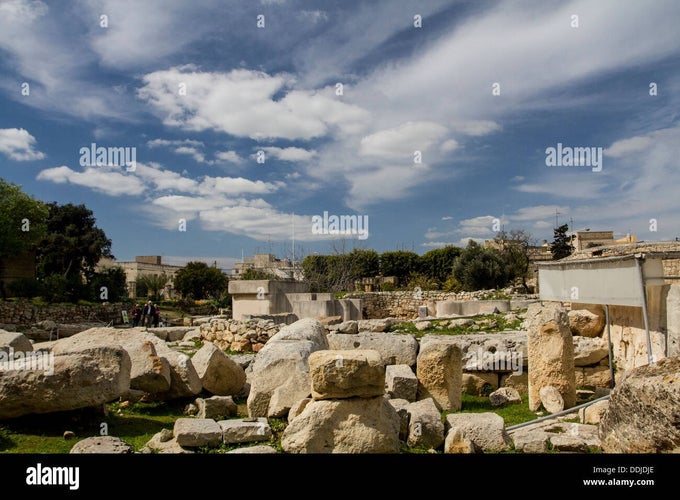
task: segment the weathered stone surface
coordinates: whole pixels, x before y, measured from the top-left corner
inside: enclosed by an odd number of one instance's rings
[[[517,390],[511,387],[502,387],[493,392],[489,396],[489,401],[493,407],[501,407],[510,404],[521,404],[522,401],[521,396]]]
[[[221,420],[217,422],[220,426],[222,430],[222,439],[225,444],[229,444],[255,442],[269,440],[272,436],[272,430],[268,422],[267,418],[261,417],[256,418],[238,419]]]
[[[406,408],[409,413],[409,428],[407,444],[412,447],[421,447],[425,449],[438,449],[444,442],[444,437],[445,426],[441,419],[441,414],[432,398],[428,398],[416,402],[410,403]]]
[[[200,393],[202,389],[202,382],[196,371],[190,358],[185,354],[168,350],[162,354],[169,362],[171,377],[171,384],[170,389],[166,392],[157,394],[161,399],[174,399],[194,396]]]
[[[573,335],[588,337],[597,337],[602,334],[605,326],[605,314],[602,306],[592,305],[583,306],[576,309],[572,309],[568,313],[569,328]]]
[[[506,430],[503,418],[494,413],[488,412],[486,413],[455,413],[446,415],[446,428],[447,434],[449,429],[459,429],[463,437],[468,438],[478,448],[483,452],[496,452],[507,451],[512,442]]]
[[[246,377],[245,370],[228,356],[212,342],[206,342],[194,355],[191,359],[198,375],[201,380],[203,389],[215,395],[226,396],[232,396],[238,394],[243,387],[246,381]]]
[[[157,433],[148,441],[140,452],[145,453],[172,454],[192,454],[196,452],[189,448],[184,448],[179,445],[174,437],[172,437],[172,431],[164,429]],[[167,440],[167,432],[169,432],[171,437]]]
[[[312,401],[305,407],[304,411],[291,421],[283,432],[281,443],[282,449],[287,453],[398,453],[400,449],[399,435],[401,419],[394,407],[383,397]]]
[[[478,449],[472,441],[464,436],[462,430],[459,428],[450,428],[446,434],[444,445],[444,454],[468,454],[479,453]]]
[[[332,333],[328,334],[328,341],[329,349],[338,350],[361,349],[373,349],[379,351],[386,365],[403,364],[414,367],[416,362],[419,346],[417,338],[411,334],[365,332],[361,332],[355,335],[336,333]]]
[[[234,449],[227,452],[227,454],[278,454],[277,450],[273,447],[268,445],[255,445],[253,446],[246,446]]]
[[[359,330],[358,327],[358,322],[355,320],[351,320],[340,323],[337,328],[338,333],[347,334],[357,334]]]
[[[418,385],[418,380],[412,369],[407,365],[388,365],[385,369],[385,392],[393,399],[404,399],[410,402],[416,402]]]
[[[418,356],[416,374],[419,381],[418,399],[426,399],[431,397],[440,410],[457,411],[461,409],[462,383],[461,351],[457,344],[430,342],[420,349]]]
[[[605,365],[595,365],[597,366],[579,367],[575,368],[575,378],[576,386],[580,388],[594,389],[603,389],[611,387],[611,370],[609,366]]]
[[[559,391],[554,386],[544,386],[539,390],[539,395],[542,406],[551,414],[558,413],[564,410],[564,401]]]
[[[206,419],[212,419],[217,420],[229,417],[236,416],[238,408],[231,396],[213,396],[208,398],[197,398],[195,401],[198,411],[196,415],[197,418]]]
[[[576,404],[576,387],[574,365],[574,346],[566,310],[560,303],[548,302],[541,305],[540,303],[530,304],[527,314],[528,325],[528,352],[529,370],[528,374],[529,406],[530,410],[535,411],[539,409],[541,402],[539,391],[542,387],[553,386],[558,390],[564,401],[564,408],[570,408]]]
[[[124,347],[130,356],[132,365],[130,379],[130,388],[133,390],[138,390],[150,393],[158,393],[170,390],[171,380],[170,364],[166,358],[158,356],[154,343],[148,340],[144,340],[136,343],[131,343]]]
[[[388,401],[395,409],[400,417],[401,421],[400,427],[399,438],[401,441],[406,442],[409,436],[409,432],[410,414],[408,410],[408,406],[412,402],[405,399],[388,399]]]
[[[0,371],[0,420],[31,414],[56,412],[96,406],[113,401],[129,391],[131,363],[128,353],[119,346],[81,346],[58,351],[55,345],[52,361],[48,361],[50,369],[35,370],[29,369]]]
[[[313,401],[312,397],[306,398],[300,400],[291,407],[288,414],[287,419],[289,423],[294,418],[301,413],[309,402]]]
[[[74,454],[103,453],[101,454],[130,454],[135,453],[134,447],[128,443],[117,437],[111,436],[96,436],[92,437],[86,438],[74,444],[69,453]]]
[[[599,424],[602,418],[606,412],[609,404],[609,400],[602,400],[594,403],[586,407],[579,409],[579,416],[581,423],[586,424],[590,424],[595,425]]]
[[[250,388],[247,403],[249,417],[283,416],[280,412],[288,410],[298,401],[311,395],[311,380],[308,367],[308,357],[313,351],[329,349],[324,328],[318,320],[306,318],[286,326],[273,336],[257,354],[252,366],[252,372],[248,378]],[[275,394],[280,392],[275,411],[270,411],[270,402]]]
[[[312,398],[316,400],[323,399],[333,399],[355,397],[369,397],[382,396],[385,391],[385,367],[380,353],[375,350],[365,349],[361,350],[322,350],[311,353],[308,360],[312,391]]]
[[[582,367],[596,364],[603,360],[608,358],[608,349],[607,342],[604,338],[596,337],[592,338],[580,336],[573,336],[574,348],[574,363],[576,367]]]
[[[9,353],[11,347],[14,352],[28,352],[33,351],[33,345],[27,337],[21,333],[17,332],[10,332],[0,329],[0,350]]]
[[[628,370],[611,392],[608,407],[599,424],[599,435],[604,453],[653,453],[680,452],[680,357],[670,357],[659,360],[656,364],[643,366]]]
[[[461,380],[462,380],[461,389],[464,393],[477,396],[484,396],[491,393],[494,390],[498,388],[498,381],[499,375],[494,372],[479,372],[469,373],[463,372]]]
[[[505,387],[510,387],[516,389],[519,393],[524,395],[528,394],[528,371],[526,370],[519,374],[502,374],[500,378],[500,386]]]
[[[222,442],[222,428],[214,419],[207,419],[180,417],[175,422],[173,430],[174,437],[178,445],[182,447],[200,447],[207,446],[212,447],[219,446]]]

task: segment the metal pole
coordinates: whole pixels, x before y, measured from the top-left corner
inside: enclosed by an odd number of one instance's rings
[[[609,306],[607,303],[605,306],[606,320],[607,328],[608,350],[608,356],[610,371],[610,375],[611,379],[610,384],[610,388],[614,389],[615,383],[615,372],[613,364],[613,359],[611,338],[610,327],[609,310]]]
[[[511,431],[520,428],[535,424],[539,422],[556,418],[556,417],[572,413],[580,409],[591,405],[595,403],[600,401],[609,399],[611,395],[607,394],[607,395],[601,397],[585,403],[545,416],[525,422],[511,426],[505,428],[506,431]]]
[[[646,332],[647,348],[648,362],[650,365],[653,364],[653,360],[651,342],[648,321],[647,304],[644,275],[642,267],[641,262],[644,258],[644,254],[636,254],[636,265],[639,271],[642,301],[643,316],[645,327]]]

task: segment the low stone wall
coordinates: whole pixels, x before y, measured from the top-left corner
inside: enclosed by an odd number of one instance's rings
[[[55,304],[45,305],[35,305],[28,301],[0,301],[0,324],[25,326],[48,320],[57,323],[73,324],[78,323],[108,323],[112,321],[116,324],[122,324],[121,311],[127,310],[127,306],[117,303],[108,303],[88,305]]]
[[[437,316],[437,302],[450,301],[472,301],[493,298],[494,291],[484,290],[469,292],[461,292],[425,291],[415,290],[413,291],[378,292],[355,292],[345,295],[345,299],[361,299],[363,310],[363,319],[377,319],[389,317],[405,320],[413,320],[419,316],[419,307],[426,306],[428,315],[433,317]]]
[[[201,339],[212,342],[219,348],[223,350],[238,352],[258,352],[272,336],[278,333],[283,324],[278,324],[272,319],[256,319],[246,320],[224,319],[214,319],[200,325],[200,331]]]

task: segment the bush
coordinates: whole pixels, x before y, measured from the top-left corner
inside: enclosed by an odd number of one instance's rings
[[[442,291],[449,292],[457,293],[463,290],[462,285],[456,278],[452,276],[445,281],[442,287]]]
[[[45,277],[40,286],[40,293],[46,302],[51,303],[76,303],[80,297],[84,287],[82,282],[75,276],[67,277],[56,274]]]
[[[32,298],[40,295],[40,283],[34,278],[19,278],[7,284],[8,296],[19,298]]]

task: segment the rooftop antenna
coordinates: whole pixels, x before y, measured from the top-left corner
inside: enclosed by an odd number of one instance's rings
[[[555,226],[556,228],[559,227],[558,219],[558,215],[561,213],[557,211],[559,210],[556,208],[555,211],[556,224]]]

